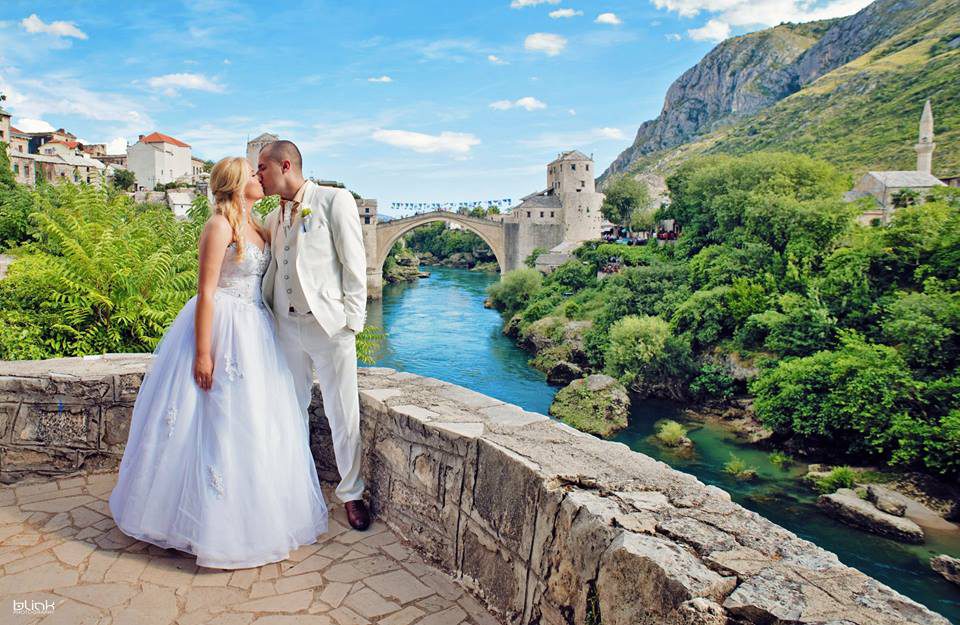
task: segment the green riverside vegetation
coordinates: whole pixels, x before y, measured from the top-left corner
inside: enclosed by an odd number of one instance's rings
[[[672,202],[657,217],[676,219],[684,230],[675,245],[627,246],[590,242],[577,249],[575,258],[545,277],[527,268],[508,273],[490,289],[490,300],[520,332],[548,316],[556,324],[587,320],[591,325],[583,337],[590,370],[614,375],[637,395],[698,401],[752,396],[757,416],[793,453],[828,449],[852,463],[883,463],[955,478],[960,475],[960,227],[960,190],[943,188],[917,205],[898,209],[888,227],[864,227],[855,222],[865,203],[845,204],[841,198],[851,181],[829,164],[799,154],[760,152],[740,157],[713,155],[687,161],[667,180]],[[623,270],[598,279],[598,271],[613,258],[620,258]]]

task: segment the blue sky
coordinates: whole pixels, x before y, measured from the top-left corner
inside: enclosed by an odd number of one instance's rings
[[[545,165],[561,150],[574,148],[593,154],[600,172],[631,142],[639,124],[657,115],[669,84],[721,39],[778,23],[850,14],[868,4],[868,0],[452,0],[320,2],[249,2],[214,0],[149,2],[5,0],[0,8],[0,89],[9,99],[3,104],[23,131],[63,126],[86,141],[120,146],[156,129],[190,143],[195,154],[211,160],[244,152],[246,139],[268,130],[297,142],[304,153],[306,174],[344,182],[388,211],[391,202],[457,202],[520,197],[545,186]]]

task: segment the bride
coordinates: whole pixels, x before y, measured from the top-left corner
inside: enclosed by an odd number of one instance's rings
[[[265,194],[246,159],[237,157],[220,160],[211,171],[210,185],[216,212],[207,222],[200,239],[198,293],[184,306],[155,349],[155,358],[141,386],[133,410],[130,431],[109,505],[118,528],[129,536],[165,548],[175,548],[195,555],[198,566],[227,569],[254,567],[286,559],[292,550],[313,542],[327,530],[327,509],[308,442],[308,418],[298,403],[294,383],[277,341],[270,311],[261,300],[261,277],[270,261],[269,234],[251,219],[251,206]]]

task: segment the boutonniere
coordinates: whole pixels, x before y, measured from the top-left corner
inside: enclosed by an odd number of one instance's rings
[[[301,212],[301,227],[303,232],[306,233],[306,221],[308,217],[312,214],[311,208],[304,208]]]

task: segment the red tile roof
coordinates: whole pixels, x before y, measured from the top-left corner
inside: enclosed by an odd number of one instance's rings
[[[80,145],[79,142],[73,141],[66,141],[55,140],[46,142],[46,144],[61,144],[66,146],[71,149],[76,149]]]
[[[12,133],[25,134],[24,132],[11,125],[10,128],[10,129]]]
[[[167,143],[181,147],[191,147],[191,146],[170,136],[158,132],[154,132],[142,138],[142,142],[147,143]]]

